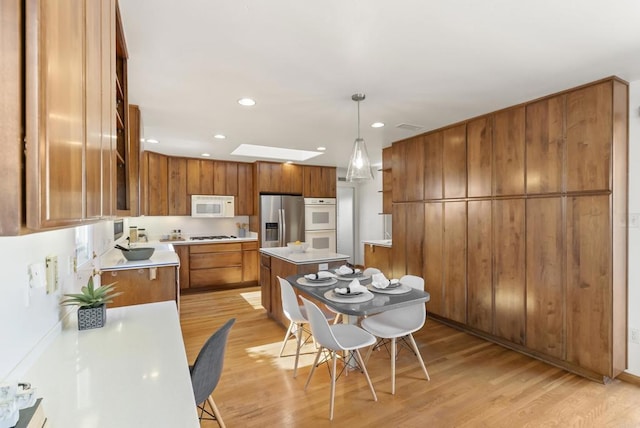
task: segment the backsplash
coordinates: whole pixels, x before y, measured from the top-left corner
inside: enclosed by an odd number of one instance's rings
[[[232,218],[194,218],[186,216],[142,216],[128,218],[126,224],[125,237],[127,234],[128,227],[134,226],[146,229],[147,239],[154,240],[158,240],[164,235],[170,235],[172,230],[179,229],[184,238],[200,235],[238,235],[238,230],[237,223],[249,223],[248,216],[239,216]]]

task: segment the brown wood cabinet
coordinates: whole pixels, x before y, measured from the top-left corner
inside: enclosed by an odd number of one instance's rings
[[[392,248],[384,246],[366,243],[364,245],[364,259],[365,269],[370,267],[379,269],[387,278],[393,278],[393,271],[391,268],[391,256]]]
[[[237,172],[238,192],[235,205],[235,214],[239,216],[242,215],[252,216],[255,214],[254,203],[255,194],[254,192],[253,165],[248,163],[237,163]]]
[[[189,288],[190,283],[189,278],[189,272],[190,268],[189,261],[189,245],[174,245],[174,250],[178,256],[180,261],[179,272],[180,291],[184,290]]]
[[[303,178],[303,196],[310,198],[336,198],[336,188],[337,182],[336,169],[335,167],[313,166],[302,166]]]
[[[196,159],[187,159],[187,195],[214,195],[214,161],[210,160]]]
[[[190,215],[190,198],[187,192],[187,158],[168,157],[167,162],[168,180],[167,184],[168,198],[168,215],[175,216],[183,216]]]
[[[257,189],[257,193],[276,193],[302,195],[303,189],[303,183],[302,166],[293,164],[279,163],[258,161],[254,163],[255,167]]]
[[[144,152],[143,157],[143,161],[145,165],[143,169],[146,173],[146,177],[144,177],[143,182],[146,186],[145,214],[153,216],[164,216],[169,215],[168,172],[168,157],[159,153],[149,152]]]
[[[382,170],[382,214],[392,214],[392,202],[393,180],[392,170],[393,162],[393,149],[391,146],[383,149],[382,152],[383,163]]]
[[[214,161],[214,176],[213,180],[214,194],[219,195],[236,196],[238,193],[238,172],[237,163],[233,162],[219,161]]]
[[[409,274],[423,276],[423,261],[424,235],[420,232],[424,230],[424,204],[421,202],[417,203],[393,204],[392,225],[394,234],[393,243],[392,260],[393,278],[399,278],[404,275]]]
[[[393,184],[392,188],[393,202],[399,202],[422,201],[424,198],[424,183],[425,163],[424,159],[425,149],[425,144],[422,136],[412,138],[394,143],[392,149],[393,168],[397,173],[393,174]]]
[[[242,242],[242,282],[257,282],[259,277],[259,264],[258,241],[252,242]]]
[[[267,255],[260,254],[260,271],[259,280],[261,292],[261,303],[267,312],[267,313],[271,313],[273,310],[271,302],[271,289],[272,291],[271,282],[271,257]]]
[[[160,267],[120,270],[104,272],[101,275],[101,284],[107,284],[116,283],[115,286],[118,292],[123,292],[123,294],[114,298],[112,303],[109,303],[109,307],[116,307],[150,303],[172,300],[178,302],[178,298],[176,278],[176,267],[172,266]]]
[[[424,159],[407,155],[418,138],[393,143],[393,276],[408,273],[417,253],[421,256],[426,289],[432,296],[427,308],[438,319],[601,382],[616,376],[626,368],[626,344],[627,236],[624,217],[627,212],[628,86],[617,78],[610,78],[424,134]],[[424,203],[424,225],[410,224],[421,213],[412,206]],[[408,179],[416,168],[423,168],[425,180]],[[417,197],[424,190],[423,202],[404,202]]]
[[[141,112],[137,105],[129,105],[129,156],[128,160],[129,176],[129,197],[130,203],[129,208],[130,216],[139,216],[141,211],[141,200],[140,183],[141,169],[140,165],[141,159],[141,143],[143,139],[143,129]]]

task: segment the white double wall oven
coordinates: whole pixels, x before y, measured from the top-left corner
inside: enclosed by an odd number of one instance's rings
[[[336,251],[336,198],[304,198],[305,208],[305,240],[312,248],[334,252]]]

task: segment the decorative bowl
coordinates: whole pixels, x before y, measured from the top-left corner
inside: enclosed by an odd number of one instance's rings
[[[287,243],[287,246],[291,252],[296,253],[300,253],[304,252],[308,249],[309,245],[309,243],[303,242],[289,242],[291,243]]]
[[[124,257],[129,261],[133,261],[146,260],[150,258],[154,252],[156,248],[148,247],[141,247],[137,248],[131,248],[127,251],[121,250]]]

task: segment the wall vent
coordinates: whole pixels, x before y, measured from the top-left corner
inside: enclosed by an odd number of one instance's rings
[[[396,125],[396,129],[397,128],[414,132],[423,129],[423,126],[411,124],[403,123]]]
[[[338,181],[346,182],[346,177],[338,177]]]

